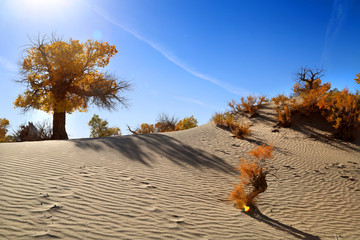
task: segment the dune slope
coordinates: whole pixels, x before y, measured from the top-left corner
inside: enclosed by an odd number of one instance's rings
[[[306,124],[288,129],[273,130],[274,111],[270,104],[260,110],[260,117],[252,119],[251,136],[241,140],[233,138],[230,133],[209,123],[193,129],[178,132],[109,138],[0,144],[0,239],[49,239],[53,238],[70,239],[336,239],[360,239],[360,183],[360,144],[343,142],[323,137],[327,134]],[[253,218],[236,209],[226,200],[233,187],[232,183],[238,183],[238,173],[234,170],[241,157],[247,157],[247,153],[257,144],[273,144],[275,158],[271,164],[277,170],[275,175],[268,175],[268,190],[260,196],[258,206],[261,213]]]

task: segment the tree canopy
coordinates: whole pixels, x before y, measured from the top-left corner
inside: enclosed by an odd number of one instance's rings
[[[25,92],[19,95],[14,103],[16,107],[23,108],[24,112],[30,109],[38,109],[49,113],[53,113],[53,139],[68,139],[65,129],[65,113],[71,113],[75,111],[86,112],[89,104],[94,104],[99,107],[111,110],[115,108],[118,102],[126,107],[126,99],[120,93],[130,88],[130,83],[124,80],[118,81],[114,75],[102,71],[102,69],[108,65],[110,60],[117,52],[116,47],[106,42],[100,42],[91,40],[81,43],[80,41],[71,39],[67,42],[53,36],[50,38],[43,37],[32,40],[30,45],[25,49],[25,55],[22,59],[20,72],[21,78],[20,82],[26,84],[27,88]]]

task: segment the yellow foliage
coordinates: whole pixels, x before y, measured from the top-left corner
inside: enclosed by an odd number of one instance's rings
[[[154,125],[152,124],[142,123],[139,131],[139,134],[145,134],[154,133],[155,131]]]
[[[265,96],[254,96],[250,95],[246,97],[246,100],[243,96],[241,99],[241,103],[236,103],[236,101],[232,100],[232,101],[228,103],[228,105],[233,113],[240,113],[244,112],[249,114],[251,118],[252,117],[255,116],[258,109],[261,104],[268,101]]]
[[[0,118],[0,142],[5,142],[6,140],[6,133],[8,132],[7,128],[9,125],[9,120],[8,120],[5,118]]]
[[[70,113],[74,111],[87,111],[89,99],[101,91],[114,96],[118,93],[117,81],[109,79],[107,75],[99,71],[99,69],[105,67],[113,56],[117,53],[116,47],[105,42],[101,42],[90,40],[82,43],[77,40],[70,39],[68,42],[62,41],[54,41],[47,43],[38,42],[37,44],[33,44],[27,51],[27,55],[22,62],[22,74],[24,77],[23,82],[28,83],[28,90],[21,95],[19,95],[14,103],[16,107],[27,108],[33,108],[49,112],[65,112]]]
[[[243,123],[237,122],[234,120],[234,116],[228,112],[224,113],[217,113],[212,117],[212,121],[219,127],[223,127],[226,128],[232,132],[236,138],[242,138],[246,136],[250,135],[250,125],[248,122],[247,124]]]
[[[340,92],[340,91],[331,92],[324,96],[320,99],[317,105],[321,109],[323,114],[329,122],[333,123],[333,126],[335,130],[334,135],[339,138],[347,140],[351,139],[352,132],[354,128],[360,128],[360,97],[359,93],[354,94],[350,93],[347,89],[345,89]]]
[[[324,84],[319,86],[319,87],[311,89],[312,90],[301,92],[300,94],[301,100],[299,101],[292,101],[293,105],[292,106],[295,111],[299,111],[303,114],[307,116],[311,116],[309,115],[313,113],[319,112],[319,108],[318,103],[320,101],[326,96],[329,91],[331,87],[331,83],[326,83]]]
[[[193,115],[190,117],[186,117],[182,120],[181,120],[176,124],[175,131],[184,130],[192,128],[197,127],[197,123],[198,123],[197,119],[195,119]]]
[[[290,101],[288,97],[283,94],[279,94],[279,95],[271,99],[275,102],[276,106],[277,104],[276,110],[278,114],[276,117],[279,122],[278,124],[283,127],[289,127],[291,124],[291,116]]]
[[[212,118],[211,120],[215,123],[216,126],[220,126],[225,125],[225,121],[224,114],[222,113],[215,113],[215,114]]]
[[[357,76],[355,79],[355,80],[359,85],[360,83],[360,73],[359,73],[355,76]]]
[[[265,146],[265,144],[264,144],[255,148],[249,152],[250,155],[255,157],[257,160],[262,161],[267,160],[265,159],[270,159],[274,156],[272,156],[273,146]]]
[[[240,139],[245,137],[246,136],[250,135],[250,125],[248,122],[247,124],[238,122],[235,122],[231,124],[230,127],[231,132],[233,133],[235,137]]]
[[[108,122],[101,119],[98,115],[94,114],[88,124],[91,128],[91,132],[90,137],[104,137],[115,136],[119,136],[121,135],[121,131],[120,128],[116,127],[108,127]]]
[[[272,158],[273,146],[268,146],[263,145],[257,147],[253,150],[248,153],[255,158],[249,161],[242,159],[240,164],[237,168],[240,172],[240,183],[235,186],[229,197],[231,201],[235,203],[236,208],[241,209],[245,209],[250,206],[254,206],[257,195],[263,192],[267,189],[266,175],[269,173],[266,167],[266,159]]]

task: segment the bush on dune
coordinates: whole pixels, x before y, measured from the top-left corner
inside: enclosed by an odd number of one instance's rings
[[[274,101],[277,106],[276,109],[278,115],[276,117],[278,121],[278,125],[282,127],[289,127],[291,124],[291,116],[290,99],[286,96],[283,94],[279,94],[279,95],[271,99]]]
[[[229,197],[231,201],[233,201],[237,209],[242,209],[248,211],[255,206],[256,202],[256,197],[267,189],[267,184],[266,177],[269,172],[267,160],[272,158],[273,146],[268,146],[262,145],[255,148],[248,153],[252,156],[252,160],[248,160],[242,159],[240,164],[237,169],[241,172],[239,177],[240,181],[239,185],[234,185],[234,188]]]
[[[133,134],[145,134],[161,132],[166,132],[179,131],[197,127],[198,120],[192,115],[191,117],[186,117],[178,122],[176,118],[174,116],[170,117],[169,115],[162,113],[164,114],[160,114],[157,120],[157,123],[155,124],[142,123],[140,127],[138,127],[135,129],[131,129],[131,127],[127,126],[129,131]]]
[[[252,117],[256,116],[258,108],[263,104],[263,103],[268,101],[265,96],[254,96],[250,95],[246,97],[246,100],[243,96],[241,99],[241,103],[237,103],[236,101],[232,100],[228,105],[231,109],[232,113],[248,113],[250,117]]]
[[[242,138],[246,136],[250,135],[250,125],[248,122],[247,124],[240,122],[235,121],[234,118],[233,114],[232,114],[228,112],[224,113],[215,113],[215,114],[212,118],[212,120],[216,126],[224,128],[229,130],[233,133],[236,138]]]
[[[360,96],[359,92],[355,93],[356,94],[351,93],[346,89],[339,91],[335,91],[331,92],[324,96],[319,101],[317,105],[321,110],[323,115],[329,122],[333,124],[334,130],[334,137],[345,140],[351,140],[353,136],[354,129],[360,128]]]

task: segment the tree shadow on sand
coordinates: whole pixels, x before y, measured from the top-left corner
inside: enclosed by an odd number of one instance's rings
[[[257,207],[253,206],[251,208],[252,210],[246,213],[246,214],[259,221],[265,223],[274,228],[289,234],[296,238],[300,239],[309,240],[320,240],[320,237],[309,234],[299,230],[291,226],[284,224],[265,215],[261,213],[259,209]]]
[[[190,146],[185,144],[174,138],[163,134],[147,134],[145,135],[134,135],[118,137],[112,137],[89,139],[84,139],[72,140],[77,147],[84,149],[91,149],[97,151],[101,151],[114,150],[128,159],[139,162],[150,167],[154,163],[157,161],[163,161],[160,159],[165,158],[183,167],[190,166],[200,168],[209,168],[232,174],[238,174],[234,167],[229,164],[222,159],[214,155],[200,149],[196,149]]]

